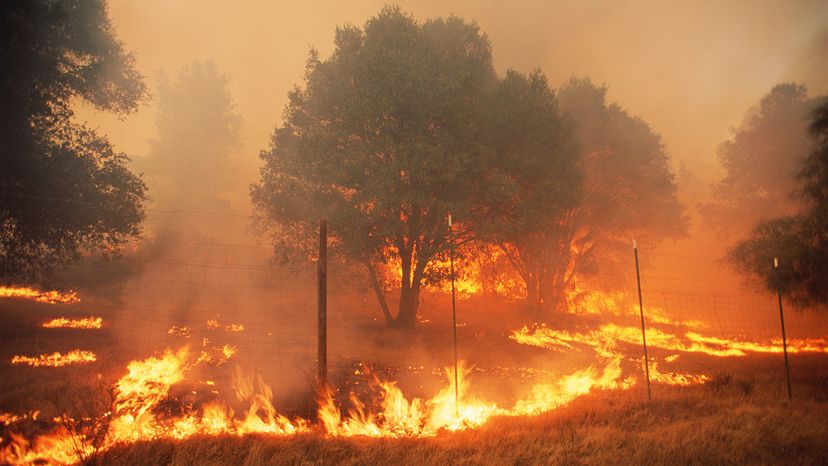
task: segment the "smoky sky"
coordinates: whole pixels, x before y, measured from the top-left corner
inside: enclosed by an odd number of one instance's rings
[[[670,2],[644,1],[540,1],[423,0],[396,2],[418,19],[454,14],[477,22],[490,39],[497,71],[542,69],[555,87],[573,75],[586,76],[609,87],[609,98],[650,123],[662,135],[669,154],[692,169],[716,174],[715,148],[744,115],[776,82],[795,81],[807,85],[812,95],[828,91],[828,9],[823,1],[704,1]],[[335,27],[345,24],[361,25],[388,2],[377,1],[290,2],[187,0],[110,0],[110,16],[120,38],[136,54],[139,68],[153,87],[160,71],[171,74],[193,59],[211,60],[232,78],[230,89],[243,119],[244,143],[239,155],[254,177],[258,151],[266,146],[270,132],[281,116],[289,89],[300,83],[309,48],[316,47],[324,56],[332,50]],[[152,101],[124,121],[87,111],[80,116],[109,134],[115,146],[138,158],[147,152],[147,141],[154,134]]]

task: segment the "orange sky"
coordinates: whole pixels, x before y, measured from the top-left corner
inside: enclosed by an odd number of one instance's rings
[[[526,72],[540,66],[555,86],[572,75],[589,76],[610,86],[610,98],[647,121],[664,136],[669,154],[695,168],[715,166],[715,146],[727,136],[729,127],[738,124],[744,112],[777,82],[791,80],[807,84],[812,94],[828,92],[828,9],[823,1],[727,1],[659,2],[651,1],[599,2],[515,1],[511,2],[424,0],[398,2],[418,18],[454,14],[477,21],[491,39],[496,68],[501,72],[512,67]],[[244,118],[245,156],[255,159],[258,150],[265,147],[274,124],[279,121],[289,88],[300,81],[309,46],[317,47],[324,55],[331,51],[335,26],[346,23],[361,25],[387,2],[377,1],[290,2],[190,0],[111,0],[109,14],[126,47],[136,53],[139,67],[153,87],[159,72],[175,73],[182,64],[193,59],[211,59],[232,78],[232,93]],[[137,157],[146,152],[148,139],[154,135],[152,102],[122,123],[108,116],[82,115],[110,135],[115,145]]]
[[[455,14],[477,22],[491,39],[496,69],[501,73],[510,67],[526,72],[540,66],[555,87],[573,75],[587,76],[610,87],[609,97],[634,114],[642,117],[663,135],[667,150],[677,164],[682,161],[708,184],[719,176],[714,148],[727,137],[730,126],[738,125],[744,113],[779,81],[795,81],[807,85],[812,95],[828,92],[828,9],[823,1],[698,1],[676,2],[638,1],[541,1],[423,0],[398,2],[418,18]],[[289,89],[300,82],[309,47],[317,47],[324,57],[331,51],[335,26],[347,23],[361,25],[387,2],[374,0],[317,2],[184,0],[110,0],[110,15],[119,36],[137,57],[139,67],[153,88],[161,71],[174,75],[183,64],[194,59],[211,59],[232,78],[231,91],[243,120],[244,141],[238,157],[245,180],[238,188],[241,199],[257,176],[259,150],[267,147],[269,135],[280,118]],[[137,159],[148,151],[147,141],[155,135],[153,101],[123,120],[84,109],[78,115],[109,135],[115,145]],[[712,238],[668,246],[694,256],[721,247]],[[695,275],[723,273],[715,266],[687,271]]]

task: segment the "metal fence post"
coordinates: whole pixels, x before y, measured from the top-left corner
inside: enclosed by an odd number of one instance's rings
[[[636,273],[640,313],[641,325],[644,353],[644,363],[647,382],[647,386],[648,402],[651,402],[651,387],[649,371],[649,363],[645,329],[645,323],[643,313],[643,304],[639,263],[637,244],[635,240],[633,240]]]

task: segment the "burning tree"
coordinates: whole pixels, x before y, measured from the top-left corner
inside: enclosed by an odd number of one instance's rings
[[[559,90],[557,100],[559,107],[572,121],[559,121],[552,93],[536,101],[546,103],[535,108],[545,110],[518,121],[532,121],[535,128],[524,126],[514,134],[503,134],[506,146],[499,149],[521,192],[495,240],[511,268],[518,272],[525,285],[528,303],[539,309],[564,306],[577,278],[589,277],[598,271],[598,263],[607,268],[623,259],[617,256],[619,251],[628,252],[633,238],[646,242],[682,236],[687,228],[683,209],[677,198],[677,187],[659,135],[645,122],[628,114],[620,106],[606,102],[606,88],[597,86],[587,79],[572,79]],[[506,98],[516,106],[529,94],[514,93]],[[507,155],[514,151],[522,156],[514,160]],[[505,121],[517,117],[504,112]],[[545,118],[549,123],[538,123]]]
[[[134,110],[146,94],[146,89],[134,65],[134,57],[123,49],[110,24],[104,1],[66,1],[0,2],[0,68],[4,77],[0,82],[0,246],[0,281],[20,281],[37,279],[78,260],[83,250],[112,250],[140,231],[145,187],[141,179],[127,169],[127,156],[115,151],[106,138],[87,127],[73,121],[72,104],[83,102],[102,110],[124,115]]]
[[[496,157],[486,180],[497,189],[491,190],[491,197],[478,205],[475,226],[477,239],[493,245],[501,251],[511,269],[517,272],[525,285],[527,302],[540,307],[549,297],[548,288],[550,272],[559,266],[554,262],[561,259],[552,253],[557,249],[549,247],[561,233],[568,213],[580,204],[582,191],[582,172],[579,163],[580,152],[572,123],[560,115],[556,99],[543,74],[538,71],[528,76],[512,71],[499,83],[492,100],[491,138]]]
[[[682,204],[678,201],[675,177],[660,136],[643,119],[628,114],[619,104],[606,102],[606,86],[597,86],[588,79],[573,78],[560,89],[558,95],[561,109],[574,119],[577,134],[582,146],[581,166],[584,172],[584,195],[582,201],[562,217],[558,228],[549,242],[552,268],[547,279],[551,294],[560,303],[565,302],[565,291],[571,290],[576,279],[595,275],[600,261],[602,273],[619,263],[628,264],[630,247],[633,239],[645,244],[686,235],[687,221]]]
[[[285,258],[310,256],[309,245],[319,218],[326,218],[338,253],[365,266],[386,320],[404,327],[415,326],[420,291],[426,282],[440,281],[442,273],[428,265],[447,250],[447,212],[459,220],[469,219],[470,206],[487,187],[483,178],[492,153],[486,142],[485,108],[487,92],[496,83],[489,42],[476,25],[455,17],[418,22],[398,9],[388,7],[366,23],[364,30],[350,26],[337,28],[334,52],[324,61],[311,51],[306,70],[304,87],[292,91],[282,127],[275,130],[269,150],[263,151],[262,180],[251,189],[258,216],[267,225],[276,226],[276,246]],[[380,266],[390,259],[401,263],[398,314],[393,317],[380,282]],[[461,223],[456,237],[462,242],[470,236]]]

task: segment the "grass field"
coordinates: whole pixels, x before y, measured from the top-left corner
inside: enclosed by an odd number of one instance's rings
[[[442,432],[431,438],[330,438],[315,428],[311,433],[288,437],[262,435],[193,437],[186,440],[162,440],[117,445],[89,459],[90,464],[184,465],[335,464],[798,464],[828,464],[828,359],[823,355],[792,355],[794,400],[787,401],[781,355],[756,355],[744,358],[710,358],[693,362],[710,369],[711,378],[706,384],[686,387],[653,385],[653,403],[646,403],[646,389],[639,383],[629,390],[593,392],[564,407],[535,417],[494,417],[480,428],[458,432]],[[20,414],[40,410],[40,421],[0,426],[4,445],[9,442],[12,431],[31,438],[52,427],[46,420],[69,410],[76,417],[100,415],[102,407],[92,402],[102,388],[118,379],[135,351],[120,344],[108,327],[94,332],[42,329],[39,323],[56,311],[42,306],[21,303],[3,308],[1,334],[5,343],[0,350],[0,411]],[[59,368],[28,368],[8,363],[14,353],[33,354],[76,347],[92,349],[100,356],[96,364]],[[533,355],[559,359],[538,348],[518,347],[503,337],[501,345],[489,350],[490,363],[519,364]],[[435,339],[424,333],[412,350],[427,359],[435,356],[425,350]],[[499,380],[477,374],[476,387],[484,391]],[[387,352],[387,342],[380,338],[384,354],[403,358],[401,351]],[[68,309],[80,316],[90,314],[90,309]]]
[[[767,374],[727,374],[718,375],[703,386],[680,388],[656,386],[657,394],[649,405],[640,391],[600,393],[579,399],[569,406],[544,415],[520,418],[495,418],[480,429],[454,433],[444,433],[433,438],[415,439],[326,438],[319,433],[281,439],[263,436],[193,438],[182,442],[168,441],[147,442],[115,448],[92,460],[94,464],[178,465],[275,464],[696,464],[828,464],[828,378],[821,376],[802,376],[795,379],[796,398],[788,403],[779,379]]]

